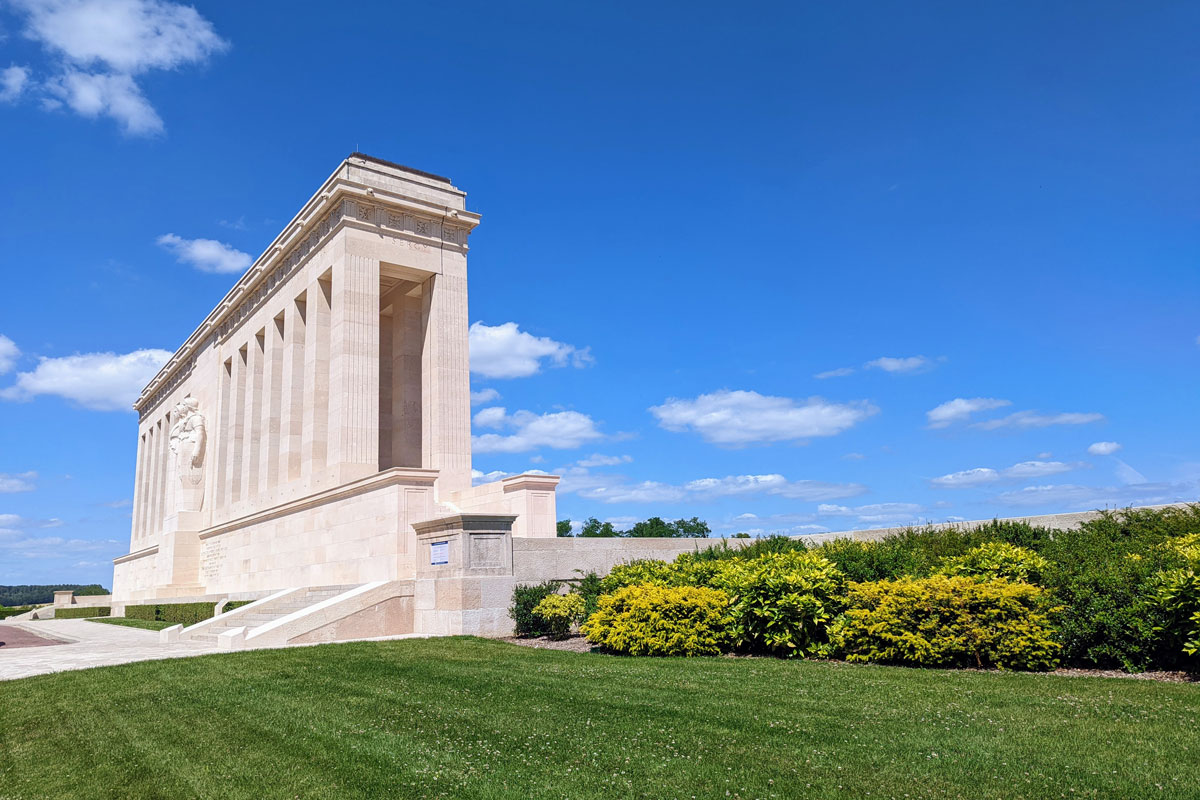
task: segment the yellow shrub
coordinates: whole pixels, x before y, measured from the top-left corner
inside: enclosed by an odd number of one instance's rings
[[[942,564],[936,571],[941,574],[973,576],[983,578],[1000,578],[1038,584],[1050,563],[1034,551],[1007,542],[985,542],[969,550],[962,555],[943,559]]]
[[[923,579],[906,578],[866,583],[850,583],[845,613],[830,630],[832,644],[850,661],[946,667],[955,666],[1042,670],[1055,667],[1059,645],[1051,639],[1044,591],[1033,585],[1000,579],[980,580],[970,577],[937,575]]]
[[[576,593],[571,593],[566,595],[552,594],[545,597],[534,607],[532,614],[542,621],[550,637],[562,638],[568,635],[573,624],[579,620],[583,615],[585,603],[582,596]]]
[[[612,652],[634,655],[676,656],[718,655],[728,646],[729,597],[720,590],[690,586],[669,587],[644,584],[624,587],[600,597],[598,610],[583,624],[582,631],[589,641]]]

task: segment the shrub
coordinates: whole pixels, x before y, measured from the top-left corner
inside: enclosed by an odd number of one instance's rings
[[[733,624],[731,632],[734,645],[740,649],[801,657],[817,653],[827,641],[827,626],[840,610],[845,583],[842,573],[829,561],[816,553],[792,551],[767,554],[752,560],[728,561],[725,569],[711,576],[712,585],[730,595]]]
[[[1154,629],[1164,637],[1166,646],[1179,650],[1189,656],[1196,656],[1200,651],[1200,577],[1192,568],[1170,570],[1159,574],[1150,603],[1151,607],[1160,613],[1160,624]]]
[[[225,604],[222,609],[222,613],[227,613],[255,601],[251,600],[243,600],[239,601],[230,601]]]
[[[533,610],[533,615],[540,620],[548,635],[555,638],[564,638],[569,634],[573,624],[581,621],[585,606],[584,598],[580,594],[571,593],[566,595],[551,594],[542,599]]]
[[[726,648],[729,638],[729,598],[724,592],[703,587],[635,585],[623,587],[601,597],[598,610],[582,625],[582,631],[589,641],[611,652],[633,655],[676,656],[718,655]]]
[[[648,584],[667,586],[681,585],[686,579],[673,564],[660,560],[642,559],[614,566],[607,576],[600,580],[600,595],[613,593],[618,589],[628,586]]]
[[[1112,515],[1107,515],[1076,530],[1060,531],[1041,553],[1049,562],[1041,581],[1052,593],[1061,610],[1054,617],[1065,663],[1106,668],[1118,667],[1133,672],[1154,668],[1174,668],[1184,656],[1162,631],[1171,625],[1170,615],[1154,598],[1163,572],[1186,566],[1183,556],[1162,544],[1161,520],[1151,517],[1146,525],[1129,525]]]
[[[541,619],[534,615],[534,609],[547,596],[557,594],[562,584],[558,581],[547,581],[541,584],[529,585],[518,585],[514,588],[512,604],[509,609],[509,614],[514,622],[514,631],[517,636],[530,637],[545,635],[548,631]]]
[[[1003,578],[1019,582],[1040,583],[1042,575],[1049,565],[1046,559],[1029,549],[1004,542],[986,542],[971,549],[962,555],[945,559],[936,571],[940,574],[987,578]]]
[[[103,617],[109,616],[111,611],[110,607],[100,606],[98,607],[73,607],[55,608],[54,613],[54,618],[59,619],[86,618]]]
[[[581,570],[575,570],[581,576],[573,581],[573,591],[577,593],[583,598],[584,606],[581,621],[591,616],[598,608],[599,598],[602,592],[602,580],[594,570],[585,573]]]
[[[28,612],[35,607],[31,605],[26,606],[12,607],[0,606],[0,620]]]
[[[215,603],[164,603],[156,604],[126,605],[125,610],[125,617],[131,619],[151,620],[189,626],[213,617]]]
[[[1059,645],[1053,640],[1047,619],[1045,593],[1037,586],[1000,579],[979,581],[968,577],[939,575],[926,578],[903,578],[898,580],[851,584],[847,595],[848,609],[831,630],[832,645],[850,661],[945,667],[961,666],[1041,670],[1055,666]]]

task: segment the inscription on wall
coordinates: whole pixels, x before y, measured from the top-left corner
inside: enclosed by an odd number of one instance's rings
[[[212,579],[218,577],[225,557],[225,546],[220,540],[214,539],[204,542],[201,558],[201,571],[204,579]]]

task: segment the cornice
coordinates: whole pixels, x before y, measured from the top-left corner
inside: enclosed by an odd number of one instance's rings
[[[351,166],[395,177],[369,161],[353,157],[344,161],[244,274],[147,385],[133,406],[142,417],[154,408],[191,374],[200,351],[222,340],[253,312],[323,244],[346,227],[376,233],[383,231],[406,240],[416,249],[451,249],[466,253],[468,236],[481,220],[477,213],[425,201],[350,179],[348,172]],[[432,187],[462,197],[462,192],[448,185]]]

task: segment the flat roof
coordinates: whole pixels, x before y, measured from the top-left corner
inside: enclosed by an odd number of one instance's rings
[[[451,184],[453,183],[448,177],[442,176],[396,163],[356,151],[350,154],[346,159],[357,158],[369,161],[417,175]]]

